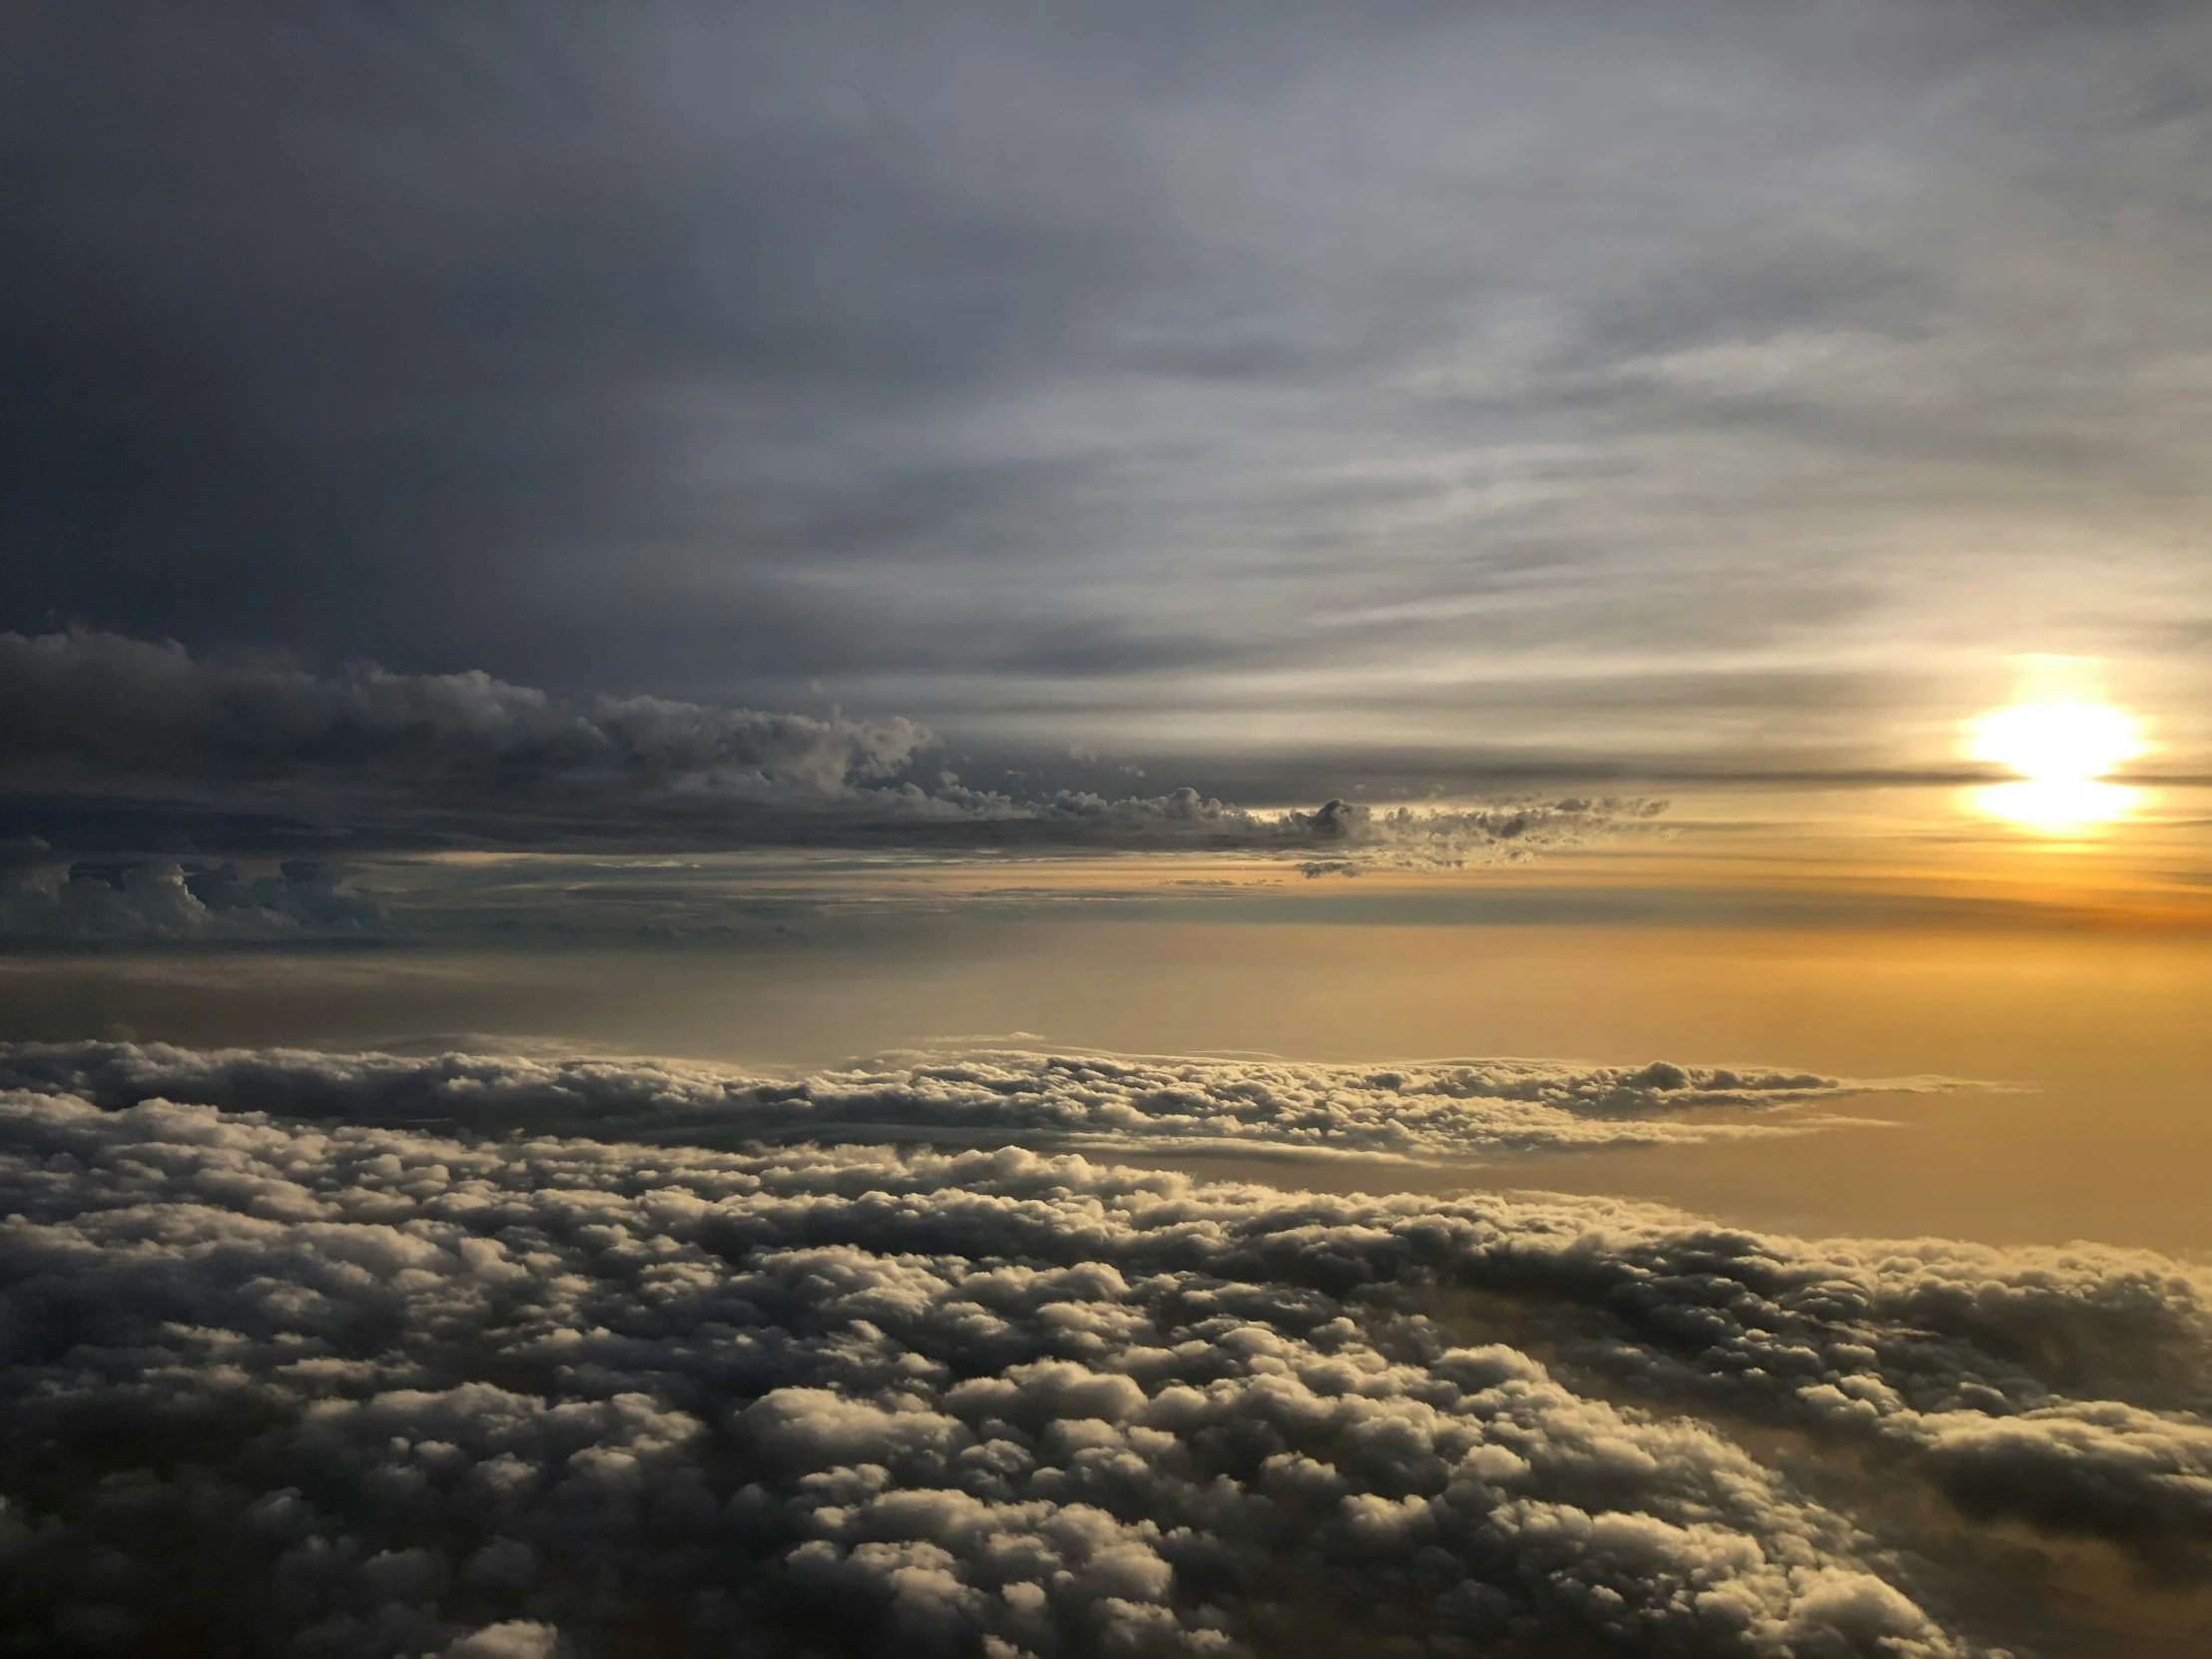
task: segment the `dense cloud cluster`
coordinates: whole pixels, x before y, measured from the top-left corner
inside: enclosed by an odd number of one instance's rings
[[[521,1128],[653,1139],[924,1140],[1133,1151],[1228,1150],[1298,1156],[1432,1160],[1580,1146],[1655,1144],[1804,1131],[1836,1120],[1805,1116],[1778,1123],[1678,1118],[1697,1107],[1761,1114],[1878,1090],[1925,1091],[1963,1086],[1941,1078],[1857,1080],[1782,1070],[1690,1068],[1659,1061],[1637,1069],[1502,1058],[1364,1068],[1282,1060],[1158,1058],[1001,1050],[948,1055],[899,1054],[806,1077],[769,1078],[679,1061],[446,1054],[425,1057],[276,1050],[192,1050],[157,1043],[0,1044],[0,1086],[79,1095],[114,1109],[156,1099],[350,1121],[430,1123],[495,1133]]]
[[[802,1632],[912,1651],[1232,1654],[1302,1630],[1396,1629],[1422,1650],[1539,1653],[1570,1632],[1646,1638],[1677,1652],[1952,1655],[1966,1650],[1857,1556],[1850,1528],[1701,1428],[1641,1423],[1571,1393],[1510,1349],[1452,1346],[1435,1326],[1364,1291],[1477,1242],[1474,1220],[1264,1207],[1010,1152],[906,1161],[801,1152],[770,1161],[556,1143],[474,1148],[383,1130],[316,1132],[156,1103],[112,1115],[68,1098],[14,1097],[8,1112],[11,1620],[98,1649],[153,1652],[185,1629],[328,1654],[550,1652],[557,1631],[609,1652],[788,1650]]]
[[[398,931],[372,896],[349,887],[347,873],[309,860],[283,860],[272,874],[247,875],[235,865],[182,864],[174,861],[129,861],[107,865],[44,858],[43,843],[32,843],[9,865],[0,865],[0,942],[266,942],[389,937]]]
[[[40,1650],[547,1659],[552,1655],[877,1651],[986,1655],[1654,1653],[1693,1659],[1961,1659],[1986,1652],[1926,1565],[1692,1415],[1611,1404],[1591,1389],[1712,1407],[1863,1452],[1968,1511],[2130,1543],[2212,1537],[2212,1278],[2147,1253],[1770,1239],[1608,1201],[1331,1197],[1190,1182],[1008,1148],[951,1154],[811,1146],[748,1154],[534,1137],[455,1140],[396,1125],[318,1125],[202,1105],[8,1090],[0,1108],[0,1386],[6,1402],[1,1623]],[[328,1105],[300,1057],[274,1054],[262,1078],[295,1075],[308,1110]],[[1529,1320],[1545,1321],[1551,1364],[1532,1358]]]
[[[332,678],[260,662],[195,658],[178,645],[74,629],[40,637],[0,632],[0,767],[67,781],[73,774],[249,783],[326,778],[358,793],[382,785],[442,798],[626,797],[708,795],[747,800],[832,797],[905,766],[928,736],[903,719],[878,725],[708,707],[651,698],[597,698],[587,708],[483,674],[401,675],[361,663]]]

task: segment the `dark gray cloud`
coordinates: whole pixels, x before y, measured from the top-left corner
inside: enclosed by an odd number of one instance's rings
[[[144,779],[242,784],[321,778],[356,793],[387,786],[434,797],[443,790],[466,798],[507,790],[526,800],[537,789],[568,784],[595,795],[713,793],[741,800],[840,796],[855,783],[900,772],[929,740],[904,720],[877,725],[710,708],[652,698],[599,698],[585,708],[479,673],[403,676],[362,664],[333,679],[264,662],[196,659],[176,645],[74,630],[34,637],[0,633],[0,705],[10,716],[0,746],[0,770],[66,782]]]
[[[1720,1659],[1941,1659],[1998,1652],[1948,1607],[1943,1573],[1863,1516],[1746,1453],[1696,1413],[1763,1419],[1892,1460],[1890,1477],[2031,1525],[2120,1541],[2208,1535],[2212,1433],[2202,1414],[2212,1292],[2198,1269],[2140,1252],[1765,1238],[1634,1205],[1585,1201],[1337,1197],[1215,1186],[1004,1149],[952,1155],[801,1147],[754,1155],[554,1139],[452,1140],[407,1127],[300,1123],[151,1099],[112,1111],[62,1092],[0,1097],[1,1254],[8,1619],[31,1638],[118,1653],[171,1651],[176,1637],[349,1655],[610,1653],[647,1628],[658,1652],[796,1653],[811,1643],[1007,1655],[1376,1652],[1543,1656],[1606,1643]],[[1677,1398],[1706,1390],[1690,1415],[1620,1408],[1578,1380],[1605,1373]],[[312,1100],[346,1059],[272,1052],[260,1064]],[[1531,1309],[1555,1318],[1550,1366],[1520,1347]]]
[[[0,139],[6,177],[0,621],[24,629],[75,616],[140,635],[291,646],[324,663],[366,654],[411,674],[468,662],[517,684],[795,707],[811,686],[1008,750],[1084,741],[1186,749],[1360,747],[1384,734],[1448,751],[1547,748],[1587,768],[1657,754],[1743,763],[1914,749],[1910,722],[1865,723],[1854,677],[1937,700],[1982,695],[1991,652],[2146,653],[2138,696],[2184,709],[2192,673],[2172,631],[2204,602],[2191,554],[2206,419],[2207,28],[2199,7],[1910,7],[1846,0],[1757,14],[1720,5],[1300,8],[1065,7],[1020,16],[927,6],[382,8],[319,0],[296,8],[36,7],[13,27]],[[1678,703],[1646,727],[1571,706],[1591,667]],[[1778,665],[1837,674],[1786,724],[1740,719]],[[1491,707],[1465,680],[1569,684],[1560,707]],[[1385,721],[1351,704],[1380,694],[1418,705]]]
[[[1295,855],[1327,851],[1331,868],[1383,864],[1440,867],[1520,854],[1646,824],[1664,805],[1645,800],[1575,798],[1423,812],[1331,801],[1315,811],[1257,814],[1183,788],[1158,796],[1107,796],[1071,789],[1015,795],[963,785],[955,773],[925,766],[934,740],[912,721],[775,714],[644,697],[574,702],[483,674],[399,675],[366,663],[327,677],[262,658],[195,657],[180,646],[85,630],[35,636],[0,632],[0,791],[33,798],[15,816],[38,822],[37,800],[124,794],[166,796],[207,810],[270,805],[321,816],[326,831],[507,840],[658,835],[715,844],[871,838],[962,845],[1022,843],[1200,848]]]
[[[40,854],[44,843],[33,842],[17,862],[0,866],[0,942],[43,941],[55,943],[258,942],[389,938],[400,932],[372,895],[356,889],[346,871],[303,860],[284,860],[273,874],[249,875],[234,865],[46,860]]]

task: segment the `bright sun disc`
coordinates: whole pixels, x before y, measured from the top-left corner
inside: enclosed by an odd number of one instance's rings
[[[2136,720],[2121,708],[2092,703],[2037,703],[1991,710],[1970,723],[1967,754],[1970,759],[2000,764],[2031,780],[2091,780],[2146,752]]]
[[[2116,767],[2149,751],[2136,719],[2122,708],[2088,702],[2039,702],[1990,710],[1968,724],[1963,750],[1968,759],[1999,764],[2019,775],[2021,782],[1987,787],[1975,792],[1977,805],[1987,815],[2032,829],[2056,832],[2125,817],[2137,803],[2139,791],[2096,781]]]

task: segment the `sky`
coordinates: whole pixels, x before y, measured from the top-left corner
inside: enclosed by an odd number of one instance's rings
[[[1723,773],[1943,766],[1951,717],[2002,699],[2019,652],[2102,657],[2202,771],[2201,448],[2209,420],[2204,17],[2191,5],[1447,6],[775,7],[353,6],[16,9],[7,56],[9,441],[0,619],[32,633],[79,621],[133,636],[545,687],[917,719],[1004,764],[1084,749],[1179,761],[1199,789],[1305,793],[1347,759],[1454,779],[1512,768]]]
[[[2212,12],[2186,4],[0,4],[0,1652],[322,1659],[2196,1659],[2212,1620]]]

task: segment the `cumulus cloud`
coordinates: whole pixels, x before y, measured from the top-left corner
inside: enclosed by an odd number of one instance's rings
[[[65,794],[166,793],[206,805],[281,807],[372,830],[531,840],[648,835],[709,843],[888,840],[952,848],[1005,845],[1140,847],[1312,858],[1325,854],[1329,866],[1447,867],[1525,854],[1643,826],[1663,805],[1639,800],[1575,798],[1448,811],[1377,810],[1336,800],[1312,812],[1255,812],[1182,788],[1156,797],[1111,799],[1071,789],[1027,799],[965,784],[951,772],[913,778],[935,739],[916,723],[767,713],[646,697],[569,700],[477,672],[406,676],[358,663],[331,677],[262,661],[195,657],[179,645],[81,629],[36,637],[0,632],[0,788]]]
[[[618,1650],[624,1632],[652,1629],[657,1652],[795,1653],[810,1645],[1006,1655],[1386,1651],[1532,1658],[1607,1643],[1698,1657],[1959,1659],[1989,1650],[1882,1526],[1755,1460],[1700,1417],[1771,1422],[1872,1455],[1964,1511],[2141,1546],[2212,1539],[2212,1277],[2147,1252],[1772,1238],[1609,1201],[1337,1197],[1195,1183],[1007,1147],[954,1153],[805,1146],[750,1153],[553,1138],[452,1139],[409,1126],[301,1121],[343,1105],[398,1105],[396,1061],[215,1055],[196,1079],[178,1050],[18,1051],[0,1110],[0,1382],[10,1411],[0,1528],[15,1627],[89,1650],[155,1653],[173,1631],[311,1654],[499,1656]],[[169,1092],[260,1093],[291,1118],[158,1098]],[[541,1102],[589,1075],[558,1067],[537,1082]],[[1674,1404],[1660,1416],[1608,1401],[1624,1392]]]
[[[1421,1313],[1420,1281],[1492,1283],[1583,1253],[1605,1227],[1684,1264],[1713,1256],[1709,1239],[1655,1214],[1599,1205],[1336,1198],[1214,1187],[1007,1149],[953,1156],[808,1148],[751,1156],[546,1139],[474,1144],[381,1126],[318,1127],[154,1100],[111,1112],[71,1095],[13,1093],[0,1100],[4,1383],[15,1427],[3,1475],[12,1619],[34,1637],[150,1654],[170,1635],[310,1654],[467,1657],[619,1650],[648,1630],[656,1653],[1202,1654],[1345,1651],[1523,1657],[1614,1646],[1698,1657],[1960,1659],[1987,1651],[1933,1604],[1879,1539],[1691,1417],[1654,1418],[1579,1392],[1526,1353]],[[2073,1300],[2109,1299],[2137,1263],[2078,1270]],[[1997,1302],[2036,1271],[1976,1264],[1973,1294]],[[1923,1256],[1911,1270],[1934,1289],[1943,1265]],[[1988,1404],[1961,1400],[1948,1413],[1993,1421]],[[2173,1291],[2137,1321],[2180,1312]]]
[[[1577,1147],[1692,1143],[1719,1138],[1806,1132],[1841,1121],[1825,1114],[1756,1122],[1743,1119],[1876,1091],[1921,1091],[1973,1086],[1942,1078],[1850,1079],[1782,1069],[1686,1067],[1660,1061],[1638,1068],[1513,1059],[1445,1061],[1393,1067],[1335,1066],[1285,1060],[1168,1058],[994,1050],[954,1054],[897,1054],[804,1077],[765,1077],[670,1060],[450,1053],[428,1056],[245,1049],[200,1051],[156,1043],[0,1044],[0,1086],[76,1094],[114,1108],[156,1099],[364,1122],[434,1122],[494,1133],[523,1127],[660,1139],[923,1140],[1156,1153],[1200,1150],[1419,1161]],[[1732,1108],[1741,1119],[1681,1118],[1698,1109]]]
[[[372,896],[349,887],[346,872],[306,860],[283,860],[275,872],[251,877],[234,865],[181,864],[173,861],[95,865],[34,858],[0,870],[0,941],[104,942],[259,941],[389,937],[398,931]]]
[[[2008,1518],[2174,1554],[2212,1538],[2212,1276],[2153,1255],[2080,1244],[2061,1250],[2000,1250],[1957,1242],[1780,1241],[1719,1229],[1687,1234],[1644,1228],[1600,1230],[1545,1258],[1517,1283],[1522,1291],[1563,1291],[1606,1312],[1605,1328],[1566,1343],[1567,1357],[1646,1394],[1719,1406],[1906,1463],[1970,1516]]]

